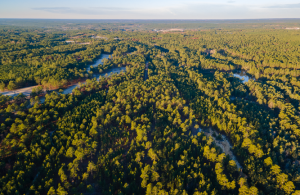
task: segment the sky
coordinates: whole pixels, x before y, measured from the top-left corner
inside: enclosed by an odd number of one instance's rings
[[[157,0],[104,0],[50,0],[46,1],[42,0],[0,0],[0,18],[30,18],[65,19],[250,19],[273,18],[300,18],[300,0],[295,0],[214,0]]]

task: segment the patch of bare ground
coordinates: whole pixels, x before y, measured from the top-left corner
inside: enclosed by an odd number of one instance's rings
[[[216,145],[220,147],[225,154],[230,156],[231,159],[235,161],[238,169],[242,169],[242,167],[236,158],[236,157],[231,150],[232,147],[226,136],[220,134],[222,138],[222,140],[219,140],[215,138],[219,136],[219,134],[218,132],[214,130],[210,127],[205,131],[203,131],[204,133],[207,137],[211,136],[213,139]],[[216,137],[213,136],[214,132],[216,135]],[[199,127],[199,130],[197,131],[202,131]]]

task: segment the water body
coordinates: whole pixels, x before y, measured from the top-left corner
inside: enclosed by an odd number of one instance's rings
[[[34,88],[38,86],[30,86],[32,87],[27,87],[14,90],[11,91],[1,92],[0,93],[1,94],[14,97],[21,93],[23,93],[25,96],[29,96],[33,89]],[[95,74],[91,77],[94,78],[99,78],[99,76],[105,76],[106,74],[110,75],[112,73],[119,73],[123,70],[124,71],[126,71],[126,67],[116,67],[118,68],[113,68],[109,70],[104,73],[99,74]],[[100,58],[96,59],[92,64],[87,67],[87,72],[90,71],[90,66],[97,67],[99,64],[103,64],[103,59],[108,59],[110,54],[101,54]],[[72,90],[78,86],[80,85],[78,83],[66,88],[63,92],[63,94],[67,94],[72,93]],[[41,99],[41,101],[44,101],[44,99]]]
[[[99,79],[100,76],[105,77],[110,75],[111,74],[117,73],[118,74],[122,72],[120,71],[126,71],[126,67],[117,67],[115,68],[109,69],[109,70],[103,73],[99,74],[93,74],[92,78],[97,78],[98,81]],[[98,59],[91,65],[87,68],[87,72],[91,70],[90,69],[91,66],[96,67],[100,64],[103,64],[103,59],[108,59],[111,54],[101,54],[100,58]],[[79,83],[77,83],[73,85],[65,89],[64,88],[63,94],[69,94],[73,92],[71,91],[77,87],[79,87]],[[82,84],[86,83],[87,82],[83,82]]]
[[[90,71],[90,66],[96,67],[100,64],[103,64],[103,59],[108,59],[110,55],[113,55],[111,54],[101,54],[100,58],[96,59],[93,63],[92,65],[91,63],[91,65],[87,67],[87,72]]]
[[[255,78],[252,77],[247,75],[246,72],[242,71],[237,72],[233,73],[233,76],[240,79],[244,83],[248,82],[250,80],[254,80],[255,82]]]
[[[107,78],[110,74],[118,73],[117,74],[121,73],[121,71],[125,72],[126,71],[126,67],[116,67],[118,68],[113,68],[108,71],[104,73],[98,74],[93,74],[93,77],[91,78],[97,78],[98,81],[100,76],[105,77],[106,77],[106,73],[107,74]],[[75,89],[75,88],[80,86],[79,83],[77,83],[73,85],[65,89],[64,89],[62,93],[64,94],[68,94],[72,93],[73,89]],[[87,83],[85,82],[81,83],[83,84]]]

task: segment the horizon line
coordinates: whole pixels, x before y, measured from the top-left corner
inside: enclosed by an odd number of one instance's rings
[[[3,19],[17,19],[21,20],[25,19],[40,20],[264,20],[281,19],[300,19],[300,17],[298,18],[247,18],[229,19],[129,19],[98,19],[92,18],[88,19],[76,18],[0,18],[0,20]]]

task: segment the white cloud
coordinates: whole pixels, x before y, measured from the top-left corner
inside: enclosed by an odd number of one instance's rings
[[[102,7],[41,7],[31,8],[39,14],[42,13],[49,18],[72,18],[95,19],[239,19],[272,18],[300,18],[300,12],[298,8],[300,8],[300,3],[292,4],[271,4],[267,5],[257,4],[243,4],[238,1],[234,1],[230,0],[230,1],[208,3],[203,1],[188,1],[184,3],[180,2],[168,5],[164,4],[164,6],[155,6],[125,7],[108,7],[110,6]],[[282,9],[279,14],[278,9]]]
[[[280,4],[268,6],[263,7],[266,8],[275,8],[284,9],[288,8],[289,9],[300,8],[300,3],[296,3],[298,4]]]

